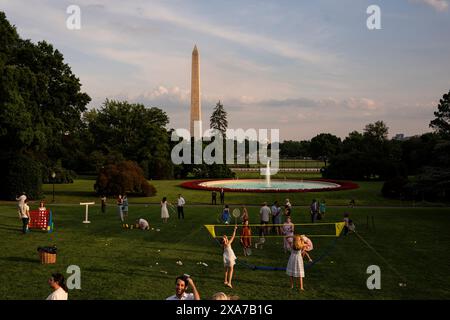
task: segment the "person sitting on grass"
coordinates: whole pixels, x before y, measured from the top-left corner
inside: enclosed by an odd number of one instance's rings
[[[149,230],[149,225],[148,221],[142,218],[139,218],[137,221],[137,228],[140,228],[142,230]]]
[[[49,278],[48,283],[53,290],[53,292],[45,299],[48,300],[67,300],[68,298],[68,289],[65,284],[65,280],[63,275],[59,273],[54,273],[56,274],[52,274],[51,278]]]
[[[349,217],[349,213],[345,213],[344,215],[344,219],[343,219],[345,224],[344,227],[344,233],[345,237],[349,232],[355,232],[355,226],[353,222]]]

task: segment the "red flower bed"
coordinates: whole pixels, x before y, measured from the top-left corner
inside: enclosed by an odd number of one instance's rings
[[[193,189],[198,190],[219,191],[223,188],[226,192],[243,192],[266,193],[280,193],[303,192],[325,192],[346,190],[350,190],[359,188],[358,184],[348,181],[342,181],[326,179],[310,179],[312,180],[305,179],[302,181],[319,182],[327,182],[337,184],[339,185],[339,187],[331,188],[305,189],[287,189],[279,190],[275,189],[271,190],[261,189],[234,189],[223,187],[211,187],[201,186],[200,184],[204,182],[215,181],[219,179],[209,179],[205,180],[196,180],[184,182],[180,186],[184,188]],[[233,179],[220,179],[224,181]]]

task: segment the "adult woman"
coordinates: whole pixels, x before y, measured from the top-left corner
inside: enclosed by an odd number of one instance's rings
[[[54,273],[56,274],[52,274],[52,276],[48,281],[48,283],[53,290],[53,292],[45,299],[48,300],[67,300],[68,298],[68,289],[65,284],[64,276],[63,275],[59,273]]]
[[[287,215],[286,219],[285,223],[284,223],[282,228],[282,232],[284,236],[284,248],[285,254],[287,251],[291,251],[292,247],[293,238],[292,237],[294,234],[294,225],[291,221],[291,217]]]
[[[164,223],[167,223],[168,217],[169,219],[169,214],[167,206],[168,202],[166,197],[163,197],[162,201],[161,202],[161,217]]]
[[[226,235],[223,235],[222,239],[223,251],[223,259],[225,271],[225,277],[224,284],[229,287],[232,288],[232,281],[233,271],[235,263],[235,261],[237,258],[232,248],[232,244],[235,238],[237,227],[237,225],[236,225],[233,232],[232,236],[229,240]]]

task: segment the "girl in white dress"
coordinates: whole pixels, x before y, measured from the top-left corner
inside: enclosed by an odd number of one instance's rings
[[[168,202],[166,197],[164,197],[161,202],[161,217],[164,223],[167,223],[168,217],[169,219],[169,214],[167,206]]]
[[[233,271],[235,263],[235,261],[237,258],[232,248],[232,242],[234,241],[236,233],[237,228],[236,224],[233,234],[230,240],[226,235],[223,235],[222,239],[223,251],[223,259],[225,271],[225,277],[224,284],[229,287],[232,288],[232,281]]]
[[[290,275],[290,281],[291,289],[295,288],[294,287],[294,283],[293,278],[299,278],[300,291],[303,291],[303,279],[305,275],[303,262],[302,251],[304,244],[300,235],[295,235],[293,238],[293,245],[290,257],[287,265],[286,272],[289,277]]]

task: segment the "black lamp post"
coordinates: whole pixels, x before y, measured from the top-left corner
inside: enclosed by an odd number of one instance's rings
[[[51,175],[52,176],[53,184],[53,198],[52,202],[55,202],[55,181],[56,173],[53,171]]]

